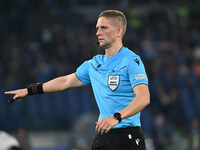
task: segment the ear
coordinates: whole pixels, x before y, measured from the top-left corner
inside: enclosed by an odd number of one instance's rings
[[[117,32],[117,36],[122,37],[123,29],[122,27],[118,27]]]

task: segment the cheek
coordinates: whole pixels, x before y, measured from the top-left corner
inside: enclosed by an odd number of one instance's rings
[[[116,38],[115,37],[115,32],[105,32],[105,36],[110,39]]]

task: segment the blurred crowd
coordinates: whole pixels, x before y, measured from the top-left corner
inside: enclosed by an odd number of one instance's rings
[[[91,88],[73,89],[60,94],[50,94],[33,97],[28,97],[26,101],[9,105],[6,100],[10,97],[4,95],[3,91],[26,87],[31,83],[38,82],[45,82],[58,76],[65,75],[76,71],[77,67],[86,60],[90,59],[96,54],[103,53],[96,44],[97,40],[95,33],[96,31],[95,26],[96,22],[73,24],[73,20],[68,20],[72,25],[67,24],[67,22],[58,23],[44,22],[37,22],[37,26],[32,27],[32,31],[26,32],[27,18],[33,14],[39,17],[44,13],[49,15],[49,16],[65,12],[75,14],[64,9],[64,5],[60,5],[53,0],[31,1],[22,0],[18,1],[9,1],[9,3],[5,3],[6,9],[1,10],[2,14],[6,12],[7,18],[5,25],[11,32],[0,39],[0,88],[2,92],[0,95],[0,128],[7,130],[15,130],[21,126],[25,127],[29,130],[54,129],[66,129],[70,128],[78,117],[82,114],[87,112],[92,113],[98,112],[92,93]],[[164,149],[170,142],[171,129],[175,128],[180,130],[184,130],[191,150],[197,150],[200,146],[200,128],[199,124],[200,114],[200,29],[200,3],[188,3],[178,4],[180,5],[173,4],[161,5],[157,4],[141,5],[137,6],[130,4],[124,12],[128,20],[128,27],[124,39],[124,46],[129,48],[140,55],[144,63],[149,79],[149,85],[151,96],[151,104],[143,111],[142,118],[143,131],[147,135],[155,139],[155,145],[158,150]],[[83,131],[78,123],[77,127],[78,131]],[[73,18],[77,21],[80,18]]]

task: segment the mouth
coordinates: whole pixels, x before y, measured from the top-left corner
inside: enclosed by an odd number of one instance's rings
[[[99,42],[103,41],[105,39],[98,39]]]

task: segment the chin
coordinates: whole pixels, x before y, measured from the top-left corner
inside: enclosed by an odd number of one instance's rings
[[[110,48],[111,44],[107,43],[108,44],[101,44],[100,42],[100,47],[104,49],[106,49]]]

